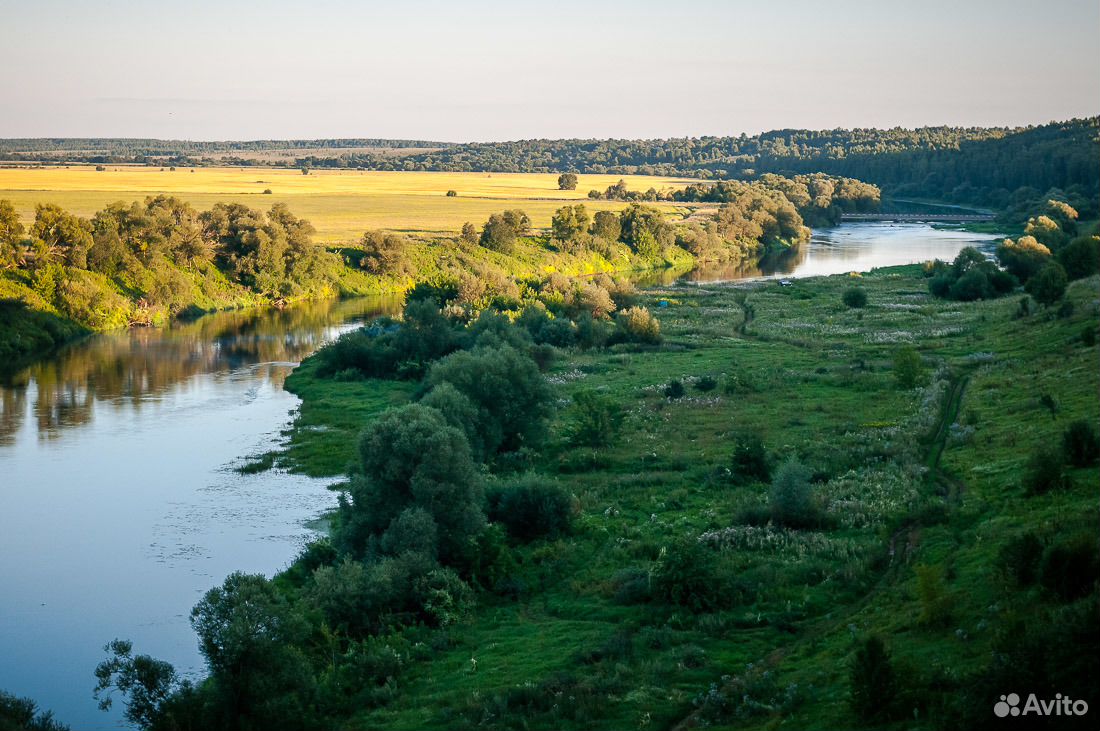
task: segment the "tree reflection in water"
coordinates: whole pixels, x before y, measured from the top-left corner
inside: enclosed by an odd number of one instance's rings
[[[33,417],[39,438],[54,439],[65,430],[91,423],[96,408],[124,405],[134,410],[199,374],[230,374],[238,370],[259,368],[278,386],[293,366],[355,322],[400,310],[400,299],[391,297],[306,302],[281,309],[257,309],[215,313],[190,322],[178,322],[161,329],[147,328],[97,335],[67,346],[49,357],[0,379],[0,445],[10,443],[24,425],[24,419]]]

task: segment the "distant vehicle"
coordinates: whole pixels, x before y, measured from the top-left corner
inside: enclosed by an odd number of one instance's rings
[[[790,286],[794,283],[791,280],[787,279],[783,279],[779,280],[779,285],[786,287],[786,286]]]

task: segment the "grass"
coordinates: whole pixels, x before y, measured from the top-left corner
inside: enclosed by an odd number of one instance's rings
[[[351,727],[407,729],[470,727],[649,729],[708,721],[724,727],[829,729],[859,726],[849,710],[847,669],[856,639],[880,632],[899,661],[959,678],[985,667],[996,625],[1004,612],[1035,613],[1055,603],[1038,589],[1013,594],[993,567],[1005,537],[1035,526],[1049,531],[1096,525],[1096,467],[1076,471],[1074,490],[1027,498],[1018,484],[1022,465],[1034,447],[1059,443],[1062,428],[1075,419],[1099,420],[1097,350],[1078,339],[1083,327],[1096,327],[1100,276],[1074,283],[1067,294],[1075,313],[1059,319],[1051,310],[1017,320],[1015,298],[971,304],[933,300],[917,266],[876,271],[860,278],[870,303],[858,311],[840,302],[851,276],[819,278],[785,288],[773,282],[654,290],[642,297],[652,309],[660,297],[671,304],[659,311],[666,342],[658,348],[567,353],[548,375],[563,403],[580,388],[600,388],[628,410],[623,436],[614,446],[597,452],[573,449],[559,437],[537,458],[536,469],[552,474],[575,495],[582,509],[579,529],[568,538],[514,549],[525,591],[515,600],[483,595],[474,616],[448,633],[427,661],[411,661],[398,677],[399,692],[387,705],[359,712]],[[355,434],[383,408],[407,399],[415,386],[381,381],[340,382],[315,379],[309,360],[287,382],[304,400],[283,459],[313,474],[338,475],[354,456]],[[828,506],[831,528],[784,533],[738,526],[743,510],[763,505],[766,487],[734,487],[723,478],[736,432],[758,430],[774,460],[795,454],[829,480],[816,488]],[[658,603],[625,605],[614,600],[616,572],[650,568],[662,549],[678,539],[729,529],[741,548],[720,552],[721,565],[736,579],[725,607],[705,614]],[[924,564],[940,567],[948,622],[924,624],[915,568]],[[890,369],[894,351],[905,344],[919,349],[929,377],[923,389],[899,390]],[[705,693],[711,687],[741,710],[710,718]],[[661,391],[672,378],[685,383],[686,397],[668,400]],[[705,375],[718,379],[720,388],[702,393],[692,385]],[[938,469],[928,474],[923,465],[942,447]],[[561,434],[568,411],[561,411],[553,433]],[[1043,393],[1055,400],[1057,413],[1044,404]],[[756,315],[746,324],[744,301]]]
[[[518,206],[528,213],[535,228],[549,227],[552,214],[565,203],[583,201],[590,210],[620,210],[626,203],[587,200],[588,190],[603,190],[623,178],[631,190],[682,188],[688,180],[643,176],[581,175],[576,191],[558,191],[556,174],[465,173],[316,170],[305,176],[298,169],[242,168],[164,168],[109,166],[102,172],[91,166],[0,169],[0,199],[11,200],[27,223],[31,223],[37,203],[55,203],[79,215],[88,216],[117,200],[130,201],[162,193],[177,196],[204,210],[218,203],[236,202],[265,209],[277,202],[287,203],[295,214],[311,221],[317,229],[317,240],[326,244],[357,240],[366,229],[383,229],[429,234],[454,233],[468,221],[480,226],[491,213]],[[667,204],[654,204],[669,213],[687,208]],[[457,197],[446,197],[447,190],[456,190]]]

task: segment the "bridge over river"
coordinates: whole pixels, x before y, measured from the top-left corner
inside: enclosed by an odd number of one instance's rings
[[[843,213],[840,220],[846,222],[869,221],[906,222],[926,222],[959,223],[993,221],[995,217],[993,214],[975,213],[960,214],[950,213]]]

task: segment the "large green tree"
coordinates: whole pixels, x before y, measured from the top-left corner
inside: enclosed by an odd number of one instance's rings
[[[480,507],[481,485],[465,435],[447,422],[439,411],[420,404],[412,404],[386,411],[364,431],[359,443],[361,475],[354,478],[340,504],[338,542],[352,554],[363,555],[375,541],[383,541],[387,531],[398,526],[400,517],[409,509],[417,508],[426,512],[436,524],[439,558],[445,562],[455,559],[484,526],[484,516]]]

